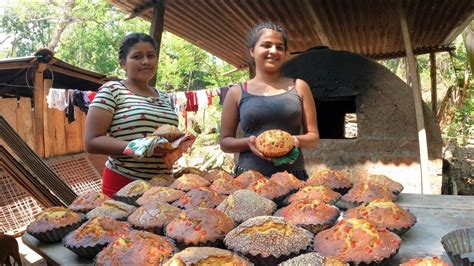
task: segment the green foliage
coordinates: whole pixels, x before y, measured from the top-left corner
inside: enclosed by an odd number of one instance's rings
[[[12,40],[12,45],[6,55],[10,57],[18,57],[30,55],[40,47],[46,47],[49,41],[51,32],[53,27],[54,20],[48,17],[51,7],[44,2],[33,2],[26,0],[19,0],[11,6],[5,6],[0,18],[0,32]]]
[[[128,15],[120,11],[104,0],[76,0],[70,15],[71,19],[61,36],[58,46],[54,52],[56,57],[69,63],[80,67],[101,73],[124,78],[125,74],[119,65],[118,58],[118,49],[121,41],[126,34],[133,32],[143,32],[148,33],[150,24],[142,19],[125,20]],[[223,74],[235,68],[203,50],[184,40],[167,32],[163,32],[157,78],[157,87],[169,91],[178,91],[220,87],[240,81],[247,77],[246,71],[239,71],[225,77]],[[64,4],[64,1],[41,0],[36,1],[20,0],[4,7],[4,11],[0,16],[0,31],[14,41],[9,48],[0,52],[3,57],[16,57],[30,55],[39,48],[47,47],[55,30],[56,23],[64,15],[62,8],[57,3]]]

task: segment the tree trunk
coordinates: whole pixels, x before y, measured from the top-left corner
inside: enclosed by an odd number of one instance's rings
[[[51,39],[50,43],[48,45],[48,49],[54,52],[54,51],[58,45],[62,34],[70,23],[73,21],[73,16],[72,12],[73,8],[77,5],[75,0],[66,0],[63,7],[62,8],[62,14],[64,14],[60,17]]]

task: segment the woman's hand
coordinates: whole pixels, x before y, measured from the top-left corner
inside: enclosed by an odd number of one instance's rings
[[[253,136],[248,137],[247,142],[250,150],[257,156],[265,160],[271,160],[271,158],[266,157],[257,149],[255,145],[256,137],[252,135]]]
[[[189,135],[188,139],[184,140],[185,141],[180,142],[177,148],[172,150],[164,155],[164,161],[166,165],[169,169],[171,169],[174,163],[180,158],[181,158],[182,154],[186,152],[192,145],[195,142],[196,138],[194,135]]]
[[[296,136],[292,136],[294,140],[294,147],[299,148],[300,147],[300,143],[298,138]]]

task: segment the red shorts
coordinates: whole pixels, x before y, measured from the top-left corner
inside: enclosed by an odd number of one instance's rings
[[[112,198],[113,198],[114,193],[116,192],[129,183],[134,181],[113,171],[106,167],[104,167],[102,181],[102,193],[103,193]]]

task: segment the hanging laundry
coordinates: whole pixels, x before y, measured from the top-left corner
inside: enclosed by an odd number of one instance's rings
[[[68,104],[67,103],[66,89],[62,89],[50,88],[49,91],[48,95],[46,97],[47,103],[49,108],[54,108],[63,111],[67,108]]]
[[[90,103],[91,102],[92,102],[95,97],[97,93],[96,91],[87,91],[86,93]]]
[[[67,94],[67,107],[65,113],[66,118],[67,116],[68,122],[69,123],[71,123],[75,121],[76,120],[75,116],[74,103],[74,90],[68,90],[66,94]]]
[[[185,111],[189,112],[190,111],[194,111],[194,112],[198,111],[198,105],[197,96],[195,92],[193,91],[187,91],[189,92],[185,92],[185,93],[187,100]]]
[[[198,106],[198,110],[202,110],[207,109],[208,105],[208,100],[207,95],[205,90],[200,90],[196,91]]]
[[[181,113],[183,109],[185,109],[187,103],[187,99],[185,93],[183,92],[176,92],[175,95],[176,99],[175,112],[179,114],[180,113]]]
[[[229,87],[222,87],[218,89],[219,91],[219,104],[223,106],[224,100],[229,89]]]
[[[84,91],[80,91],[76,90],[75,89],[73,98],[74,100],[74,105],[78,106],[80,110],[87,114],[89,107],[90,101],[86,92]]]
[[[208,101],[208,106],[212,105],[213,98],[214,94],[213,96],[213,90],[206,90],[206,93]]]

